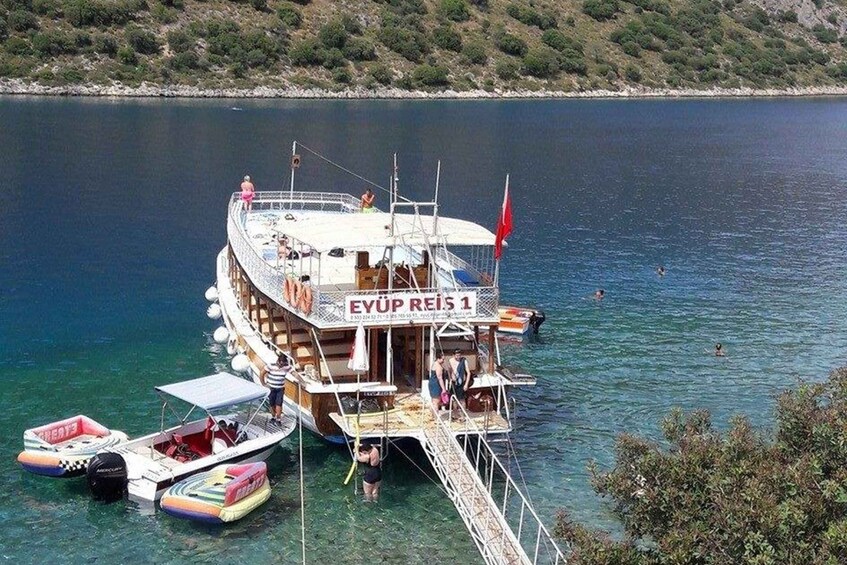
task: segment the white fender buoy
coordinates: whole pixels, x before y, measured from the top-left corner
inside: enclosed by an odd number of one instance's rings
[[[205,297],[208,301],[213,302],[218,299],[218,292],[215,286],[212,286],[207,289],[205,293]]]
[[[227,344],[226,349],[228,354],[231,355],[235,355],[237,351],[237,341],[234,339],[230,339]]]
[[[239,354],[232,358],[231,366],[233,370],[237,372],[246,372],[249,368],[250,362],[248,357],[244,354]]]
[[[207,316],[211,319],[218,319],[222,316],[222,311],[220,305],[215,302],[208,307],[207,312]]]
[[[229,330],[225,327],[221,326],[216,329],[213,334],[213,338],[216,343],[221,344],[226,343],[229,339],[230,335]]]

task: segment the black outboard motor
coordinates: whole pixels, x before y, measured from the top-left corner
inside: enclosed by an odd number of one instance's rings
[[[531,316],[529,322],[534,334],[538,333],[540,327],[546,319],[544,312],[540,310],[535,310]]]
[[[127,466],[122,456],[116,453],[105,452],[96,455],[89,461],[87,472],[87,480],[90,491],[95,499],[111,502],[122,498],[126,492],[128,481]]]

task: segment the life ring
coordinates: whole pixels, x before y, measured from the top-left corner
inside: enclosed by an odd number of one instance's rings
[[[292,302],[292,281],[289,277],[285,277],[283,292],[285,301],[291,304]]]
[[[303,290],[301,294],[301,299],[298,303],[298,307],[302,312],[306,314],[310,314],[311,312],[313,301],[312,290],[310,285],[303,285]]]

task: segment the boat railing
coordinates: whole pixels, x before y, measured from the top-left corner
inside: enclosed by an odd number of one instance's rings
[[[287,275],[266,261],[251,242],[244,227],[245,219],[243,206],[236,193],[231,199],[227,224],[228,241],[239,264],[246,272],[257,289],[276,303],[293,311],[300,317],[321,328],[348,327],[359,322],[345,318],[346,301],[348,297],[381,299],[387,297],[387,291],[383,289],[367,290],[329,290],[312,287],[312,307],[309,313],[289,307],[284,295],[284,284]],[[499,290],[493,286],[463,286],[452,289],[436,288],[407,290],[413,292],[443,293],[448,292],[473,292],[476,296],[476,310],[468,313],[452,312],[422,312],[412,320],[417,323],[434,322],[473,322],[496,323],[498,316]],[[290,209],[284,204],[299,202],[306,209],[343,212],[359,201],[349,195],[326,193],[293,193],[293,197],[287,192],[258,193],[253,202],[254,209],[273,209],[269,206],[284,206],[276,209]],[[366,325],[383,325],[387,322],[383,316],[378,322],[361,321]],[[397,322],[406,322],[410,320],[397,318]],[[258,207],[259,202],[265,207]]]
[[[508,532],[504,529],[501,533],[500,547],[507,545],[506,538],[513,535],[532,564],[547,563],[556,565],[566,563],[565,555],[537,513],[532,504],[487,440],[487,434],[471,416],[455,397],[451,397],[450,405],[443,418],[439,412],[435,414],[436,420],[435,433],[440,436],[445,443],[458,442],[464,451],[468,464],[472,467],[493,500],[498,502],[499,513],[508,527]],[[457,430],[457,421],[462,423]]]
[[[270,210],[295,210],[302,211],[306,210],[327,212],[350,213],[359,212],[361,200],[347,193],[291,191],[263,191],[254,193],[252,204],[253,211]],[[230,213],[234,211],[243,213],[243,208],[239,192],[233,194],[230,203]]]

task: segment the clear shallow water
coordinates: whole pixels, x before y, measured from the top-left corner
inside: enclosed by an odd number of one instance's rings
[[[847,101],[837,99],[744,101],[362,102],[237,101],[244,111],[231,111],[232,101],[129,101],[0,99],[0,409],[0,423],[9,433],[0,442],[0,557],[9,561],[188,562],[299,560],[297,441],[293,438],[269,461],[275,482],[272,502],[239,524],[223,528],[197,527],[123,503],[105,506],[90,502],[82,481],[52,481],[23,474],[14,463],[24,428],[81,412],[138,436],[159,422],[153,385],[209,373],[226,362],[212,340],[203,293],[213,279],[214,257],[225,242],[225,203],[244,173],[252,174],[260,190],[287,186],[287,154],[295,138],[374,179],[388,179],[392,151],[400,154],[401,191],[412,198],[430,196],[438,158],[442,159],[441,211],[493,225],[502,197],[502,178],[510,171],[516,227],[502,272],[504,301],[537,305],[549,314],[540,340],[504,346],[504,356],[540,377],[538,387],[521,393],[515,440],[532,497],[546,518],[563,506],[589,524],[615,527],[607,508],[591,491],[585,467],[591,459],[610,464],[615,435],[625,430],[656,437],[658,420],[673,406],[709,408],[720,425],[739,412],[770,426],[774,393],[803,379],[820,379],[845,360],[847,349],[847,229],[844,225],[847,190]],[[386,470],[384,501],[362,506],[342,483],[348,465],[345,453],[306,436],[307,554],[312,561],[427,563],[475,559],[475,551],[452,507],[435,486],[402,455],[392,450]],[[298,178],[301,189],[360,191],[361,185],[306,158]],[[719,360],[708,354],[716,341],[723,341],[730,357]],[[608,292],[602,304],[584,299],[600,286]],[[662,280],[653,271],[660,263],[669,270]]]

